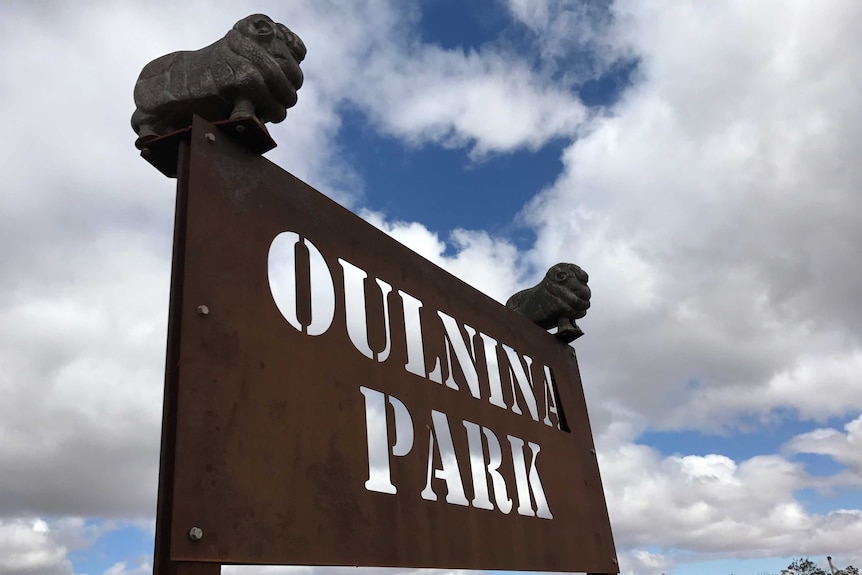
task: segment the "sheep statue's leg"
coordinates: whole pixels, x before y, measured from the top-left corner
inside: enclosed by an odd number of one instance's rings
[[[558,320],[558,328],[556,336],[567,343],[571,342],[583,335],[584,333],[571,318],[565,317],[560,317]]]
[[[230,116],[231,120],[255,117],[255,105],[247,98],[240,97],[234,102],[234,106]]]

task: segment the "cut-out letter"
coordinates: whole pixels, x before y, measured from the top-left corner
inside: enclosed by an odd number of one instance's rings
[[[531,369],[532,359],[525,355],[523,357],[526,364],[526,369],[521,362],[521,356],[514,349],[507,345],[502,344],[508,363],[508,374],[511,384],[513,405],[511,409],[515,413],[521,415],[522,412],[518,404],[516,388],[515,386],[516,382],[528,409],[533,420],[539,422],[538,409],[533,389],[533,379]]]
[[[457,321],[445,313],[437,311],[444,327],[444,336],[446,348],[446,355],[448,366],[448,374],[445,384],[452,389],[458,390],[459,388],[454,378],[452,356],[454,355],[460,367],[471,394],[475,398],[480,399],[479,379],[476,367],[476,358],[474,340],[477,331],[468,325],[463,324],[467,335],[467,341],[465,342]]]
[[[345,306],[345,316],[348,334],[351,341],[358,351],[370,359],[375,359],[375,354],[369,345],[368,330],[368,320],[365,299],[366,295],[365,280],[368,276],[366,271],[340,258],[337,260],[343,269]],[[377,362],[384,362],[388,357],[391,350],[391,333],[388,296],[392,289],[390,285],[382,280],[376,279],[382,296],[386,344],[384,349],[376,355]]]
[[[407,371],[423,378],[427,377],[421,326],[420,311],[422,307],[422,302],[409,294],[399,289],[398,293],[402,301],[402,307],[404,318],[407,355],[407,362],[405,366]]]
[[[508,408],[504,400],[502,392],[502,384],[501,380],[497,349],[498,342],[489,336],[480,332],[479,334],[482,340],[489,382],[489,402],[494,405],[504,409]]]
[[[499,442],[491,430],[467,421],[462,421],[467,431],[474,497],[471,503],[473,507],[484,509],[493,509],[488,490],[487,477],[491,477],[495,501],[498,508],[507,515],[512,509],[512,502],[508,495],[505,480],[499,472],[499,468],[502,462],[502,456]],[[488,461],[486,465],[482,442],[482,433],[484,433],[488,446]]]
[[[561,411],[558,407],[557,402],[557,391],[555,387],[555,381],[552,372],[548,366],[543,366],[544,380],[546,414],[543,422],[548,426],[554,426],[550,417],[550,413],[554,414],[557,420],[557,428],[563,431],[564,427]]]
[[[331,273],[327,264],[317,247],[307,238],[302,239],[296,232],[285,231],[276,236],[270,246],[268,257],[268,276],[271,293],[278,309],[289,324],[299,331],[311,336],[316,336],[325,333],[331,325],[334,318],[335,304],[335,292]],[[308,325],[304,326],[299,320],[297,291],[297,250],[307,250],[309,267],[311,319]]]
[[[359,391],[365,396],[366,424],[368,447],[369,477],[365,484],[366,490],[396,495],[397,489],[391,480],[390,467],[390,445],[386,411],[386,394],[361,386]],[[391,449],[392,456],[404,456],[409,453],[413,445],[414,432],[412,419],[405,405],[393,396],[389,396],[388,401],[394,411],[395,442]]]
[[[526,468],[523,451],[524,441],[514,436],[507,436],[511,446],[518,497],[518,514],[526,516],[536,516],[547,519],[553,519],[539,476],[536,464],[536,460],[541,447],[533,442],[527,443],[531,451],[530,469],[528,473]],[[531,501],[531,492],[536,504],[536,510],[533,509]]]
[[[451,435],[447,417],[444,413],[432,409],[432,427],[429,433],[429,448],[426,485],[421,494],[422,498],[431,501],[437,501],[437,496],[432,487],[432,478],[442,479],[446,484],[447,491],[446,502],[452,504],[466,506],[470,505],[464,493],[463,485]],[[435,439],[442,466],[436,470],[434,466]]]

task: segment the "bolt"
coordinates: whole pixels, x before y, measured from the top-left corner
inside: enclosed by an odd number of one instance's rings
[[[615,564],[615,566],[618,562],[617,558],[613,557],[611,559],[612,564]]]
[[[199,305],[197,308],[197,313],[201,316],[206,316],[209,314],[209,310],[208,306],[204,305]]]
[[[141,150],[141,154],[144,156],[147,156],[151,154],[151,149],[149,148],[145,148]]]
[[[212,143],[213,142],[215,142],[216,138],[214,134],[212,133],[206,133],[205,135],[205,139]]]
[[[188,535],[190,540],[195,541],[199,541],[203,538],[204,532],[200,527],[194,526],[189,531]]]
[[[593,448],[591,448],[590,451],[591,454],[596,455],[596,450]]]
[[[240,124],[235,127],[236,132],[241,133],[245,131],[245,126]]]

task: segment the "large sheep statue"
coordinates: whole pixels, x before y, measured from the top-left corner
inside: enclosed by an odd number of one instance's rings
[[[254,14],[239,21],[223,38],[200,50],[175,52],[161,57],[147,64],[141,72],[134,89],[135,110],[131,118],[132,127],[138,135],[136,146],[140,149],[148,140],[189,126],[195,114],[212,121],[255,117],[262,122],[280,122],[286,117],[286,110],[297,103],[297,91],[303,84],[303,74],[299,66],[306,54],[306,49],[301,39],[285,26],[262,14]]]
[[[558,263],[550,268],[541,282],[537,285],[514,294],[506,303],[507,307],[523,315],[544,329],[558,328],[556,336],[568,343],[581,336],[583,332],[574,321],[584,317],[590,305],[591,289],[587,286],[588,274],[577,265],[569,263]]]

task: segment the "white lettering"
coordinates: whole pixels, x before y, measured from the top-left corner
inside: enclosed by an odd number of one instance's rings
[[[545,399],[546,413],[543,421],[546,425],[554,427],[550,418],[550,413],[554,414],[557,420],[557,429],[563,429],[562,420],[557,405],[557,394],[554,381],[553,374],[548,366],[543,366],[544,377]]]
[[[472,502],[466,498],[458,460],[447,416],[441,412],[432,409],[429,437],[426,483],[419,496],[428,501],[439,501],[433,486],[433,480],[442,480],[446,487],[445,503],[489,510],[496,508],[506,515],[512,511],[514,501],[509,497],[507,483],[500,470],[503,460],[500,442],[490,429],[465,420],[461,421],[466,431],[473,492]],[[398,494],[391,477],[391,457],[405,457],[411,452],[414,442],[414,424],[406,405],[397,398],[366,387],[359,387],[365,399],[369,470],[365,488],[370,491],[388,494]],[[537,469],[537,458],[541,448],[534,442],[526,442],[530,450],[529,470],[524,455],[524,440],[508,435],[518,501],[518,515],[553,519]],[[391,420],[387,418],[386,409],[387,402],[394,412]],[[487,479],[491,478],[493,502]],[[388,421],[394,421],[394,430],[389,429]],[[439,459],[439,467],[434,466]]]
[[[480,399],[479,379],[476,367],[476,361],[474,341],[476,330],[468,325],[464,324],[465,329],[469,343],[469,349],[462,335],[456,319],[438,310],[438,315],[442,321],[445,331],[446,354],[448,365],[448,375],[445,384],[452,389],[459,389],[454,379],[452,357],[455,356],[461,369],[469,389],[474,398]]]
[[[520,356],[514,349],[507,345],[502,344],[508,363],[508,372],[512,390],[513,400],[512,412],[521,415],[522,412],[518,404],[515,386],[516,381],[532,418],[539,422],[538,409],[535,396],[533,392],[533,379],[531,369],[532,359],[525,355],[523,357],[526,363],[526,370],[521,362]]]
[[[349,337],[356,349],[370,359],[375,359],[375,354],[371,348],[368,339],[368,325],[365,298],[366,294],[365,279],[369,276],[365,271],[345,260],[339,258],[338,261],[342,268],[344,277],[345,311],[347,329]],[[377,362],[384,362],[388,357],[391,350],[391,333],[388,295],[392,290],[391,286],[380,279],[375,279],[382,295],[386,342],[385,349],[376,355]]]
[[[442,479],[446,484],[447,491],[446,502],[454,505],[468,506],[469,503],[465,495],[447,417],[444,413],[432,409],[432,427],[429,431],[429,449],[426,486],[421,493],[422,498],[431,501],[437,501],[437,496],[432,487],[432,478]],[[434,457],[435,437],[438,452],[441,460],[441,466],[438,470],[434,468]]]
[[[480,336],[483,342],[484,353],[489,381],[490,394],[489,398],[489,402],[494,405],[504,409],[508,408],[503,398],[497,349],[498,342],[489,336],[480,332]]]
[[[499,441],[490,429],[482,427],[481,431],[487,439],[489,458],[486,466],[480,431],[480,426],[467,421],[462,422],[467,431],[474,496],[472,503],[473,507],[492,510],[494,507],[490,500],[488,491],[487,476],[491,476],[496,505],[504,514],[508,514],[512,508],[512,501],[508,496],[505,480],[499,472],[499,468],[502,462],[502,456]]]
[[[369,477],[365,484],[366,490],[396,495],[397,489],[391,480],[389,453],[389,433],[385,408],[385,394],[365,387],[360,387],[360,391],[365,397],[367,441],[368,449]],[[402,402],[393,396],[389,396],[388,401],[394,410],[395,432],[395,442],[391,450],[393,456],[406,456],[413,446],[413,422],[408,410]]]
[[[536,466],[537,455],[540,451],[540,446],[532,442],[527,443],[531,451],[531,458],[529,476],[526,469],[523,451],[524,441],[511,435],[507,436],[510,443],[515,475],[519,503],[518,514],[526,516],[536,516],[547,519],[553,519],[541,483]],[[537,510],[533,509],[531,501],[531,493],[536,502]]]
[[[315,245],[307,238],[300,240],[300,236],[294,232],[281,232],[271,243],[268,256],[268,276],[271,293],[278,309],[290,325],[301,332],[311,336],[317,336],[326,332],[333,322],[335,307],[335,292],[331,273],[322,255]],[[298,318],[297,283],[297,250],[306,249],[308,254],[311,301],[311,320],[307,326],[303,326]]]
[[[423,378],[427,377],[421,328],[420,311],[422,307],[422,302],[405,292],[399,290],[398,293],[402,301],[402,306],[405,323],[405,330],[407,353],[407,363],[404,365],[407,371]]]
[[[529,417],[545,425],[568,431],[553,371],[549,366],[534,363],[532,358],[439,310],[423,311],[423,302],[402,290],[396,290],[401,301],[406,348],[405,371],[456,390],[468,391],[473,398],[483,400],[484,372],[488,378],[487,396],[489,404]],[[333,324],[336,307],[344,310],[344,322],[350,342],[361,354],[375,362],[384,362],[393,355],[393,335],[400,336],[399,326],[392,324],[390,299],[394,286],[343,259],[337,259],[342,271],[344,293],[336,289],[329,265],[313,241],[287,230],[274,237],[268,252],[268,276],[273,300],[288,324],[295,330],[314,337],[326,333]],[[536,465],[540,445],[507,435],[511,447],[513,471],[504,463],[499,439],[489,428],[463,420],[467,440],[465,453],[456,454],[446,413],[431,411],[426,484],[420,495],[428,501],[436,501],[441,479],[446,484],[446,503],[490,510],[497,508],[504,514],[512,512],[515,487],[518,514],[552,519]],[[359,388],[365,399],[369,471],[365,487],[370,491],[391,494],[398,493],[392,478],[393,457],[407,457],[414,445],[414,425],[410,412],[401,400],[366,387]],[[425,351],[422,320],[441,321],[432,331],[443,334],[444,357],[436,344],[434,353]],[[460,471],[464,455],[468,455],[473,488],[471,501],[467,499]],[[514,473],[515,484],[505,482],[504,474]],[[541,390],[535,390],[535,377],[541,377]],[[531,451],[529,466],[525,456],[525,444]],[[382,324],[385,339],[377,337]],[[344,299],[336,304],[336,293]],[[480,353],[486,364],[480,367]],[[382,310],[383,322],[377,320]]]

